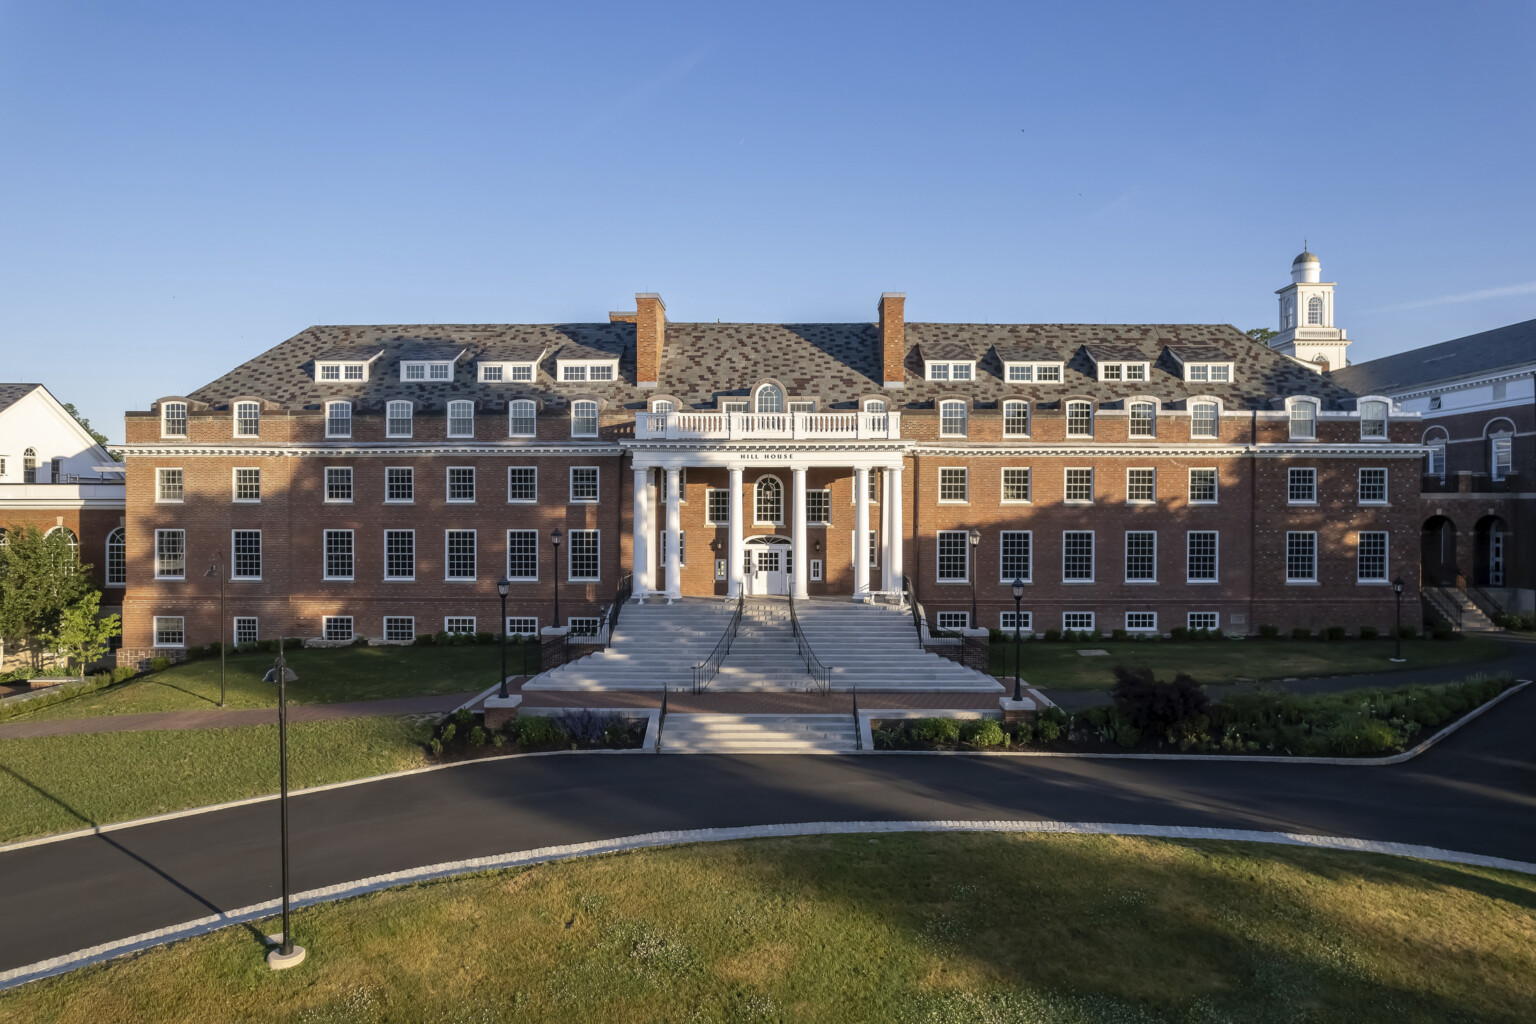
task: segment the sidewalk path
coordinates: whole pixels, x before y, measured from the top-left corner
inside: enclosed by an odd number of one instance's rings
[[[185,710],[26,722],[0,723],[0,740],[6,739],[110,732],[223,728],[276,723],[277,707],[250,709],[221,709],[214,707],[206,710]],[[289,721],[300,722],[362,717],[441,713],[452,711],[475,694],[469,692],[428,696],[342,703],[289,705]]]

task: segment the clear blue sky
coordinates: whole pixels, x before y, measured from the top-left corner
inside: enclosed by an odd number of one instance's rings
[[[663,293],[673,320],[871,320],[879,291],[906,290],[913,320],[1204,322],[1275,326],[1274,296],[1305,236],[1340,286],[1337,321],[1351,332],[1354,361],[1536,316],[1535,4],[1389,3],[708,5],[505,3],[0,3],[0,379],[41,381],[119,440],[122,410],[192,389],[312,323],[597,321],[644,289]]]

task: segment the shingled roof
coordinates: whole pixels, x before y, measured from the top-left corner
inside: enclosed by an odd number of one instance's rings
[[[43,385],[35,383],[0,383],[0,411],[2,411]]]
[[[673,396],[686,407],[713,409],[721,396],[746,395],[753,384],[768,377],[783,382],[791,397],[818,398],[822,408],[854,409],[862,396],[882,392],[879,327],[868,323],[763,324],[735,323],[667,323],[659,383],[655,390],[635,387],[635,324],[626,322],[531,325],[313,326],[187,396],[217,406],[241,395],[256,395],[292,408],[317,408],[328,398],[349,398],[364,411],[380,409],[388,398],[411,398],[426,408],[440,408],[450,398],[472,398],[487,408],[500,408],[508,399],[534,397],[557,410],[579,395],[596,395],[622,407],[638,409],[655,393]],[[1226,325],[1009,325],[906,323],[906,389],[886,393],[900,408],[930,408],[937,397],[969,397],[980,406],[1018,395],[1046,405],[1071,394],[1113,404],[1136,393],[1174,404],[1193,394],[1215,395],[1232,408],[1270,408],[1287,395],[1314,395],[1329,408],[1352,407],[1350,391]],[[1173,360],[1162,358],[1167,346],[1219,353],[1235,364],[1232,383],[1184,383]],[[424,350],[466,349],[451,381],[402,381],[398,363]],[[1099,383],[1084,348],[1103,348],[1154,364],[1149,381]],[[319,353],[333,360],[352,350],[361,358],[383,348],[368,381],[315,381],[312,362]],[[596,359],[619,358],[617,382],[558,383],[554,376],[557,358]],[[1061,383],[1010,384],[1003,379],[1003,358],[1065,362]],[[474,362],[531,360],[543,356],[532,382],[479,382],[470,366]],[[967,382],[923,380],[922,355],[933,352],[977,362],[977,379]]]
[[[1536,318],[1503,327],[1341,368],[1329,375],[1333,382],[1358,394],[1394,394],[1448,381],[1483,375],[1536,362]]]

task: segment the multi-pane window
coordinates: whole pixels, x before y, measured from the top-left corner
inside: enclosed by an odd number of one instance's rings
[[[325,467],[325,481],[326,485],[325,502],[351,502],[353,498],[353,472],[351,467]]]
[[[823,563],[821,559],[809,559],[809,580],[820,582],[823,578]]]
[[[415,637],[414,616],[388,616],[383,618],[384,636],[385,641],[398,642],[413,641]]]
[[[1512,471],[1512,437],[1508,434],[1492,436],[1491,441],[1491,474],[1494,480],[1504,480]]]
[[[386,471],[386,501],[394,503],[411,503],[414,499],[414,469],[410,467],[388,467]]]
[[[1323,324],[1323,301],[1319,296],[1314,296],[1308,299],[1307,310],[1307,324],[1311,326],[1319,326]]]
[[[825,525],[830,524],[831,492],[827,489],[816,489],[806,491],[807,523]]]
[[[1359,582],[1385,582],[1388,578],[1388,534],[1384,532],[1363,532],[1358,533],[1357,560],[1357,578]]]
[[[1031,501],[1030,492],[1030,469],[1026,467],[1007,467],[1002,470],[1002,502],[1027,502]]]
[[[476,578],[477,569],[476,554],[476,532],[472,530],[447,530],[445,534],[445,548],[446,552],[445,577],[451,580],[472,580]]]
[[[123,526],[115,529],[109,534],[106,544],[106,582],[109,586],[127,584],[126,563],[126,534]],[[0,540],[2,546],[4,540]]]
[[[184,479],[183,470],[178,468],[159,468],[156,473],[157,483],[157,502],[181,502],[184,497]]]
[[[466,503],[475,501],[475,467],[447,467],[447,501]]]
[[[1010,583],[1017,579],[1027,582],[1031,580],[1032,564],[1031,560],[1032,536],[1029,531],[1002,531],[1000,535],[1000,580],[1005,583]]]
[[[322,622],[322,635],[324,640],[350,642],[354,637],[352,616],[324,616]]]
[[[706,492],[706,518],[708,523],[718,525],[728,524],[730,512],[730,491],[722,488],[709,488]],[[807,521],[815,521],[810,513],[810,494],[817,492],[807,492]]]
[[[1084,401],[1072,401],[1067,403],[1066,411],[1067,417],[1067,437],[1092,437],[1092,417],[1091,404]]]
[[[237,502],[259,502],[261,498],[260,468],[234,468],[233,473],[233,500]]]
[[[162,407],[162,436],[171,437],[187,437],[188,423],[188,408],[186,403],[178,402],[167,402]]]
[[[1214,611],[1204,611],[1202,612],[1189,612],[1187,616],[1187,628],[1193,631],[1213,631],[1219,628],[1219,613]]]
[[[869,556],[869,565],[876,568],[879,563],[879,557],[878,530],[871,529],[866,534],[868,542]],[[854,557],[857,547],[857,531],[850,531],[850,565],[856,564]],[[786,559],[792,559],[792,551],[786,551]],[[786,566],[786,572],[791,571],[791,566],[787,560]]]
[[[1147,402],[1133,402],[1130,406],[1129,414],[1130,424],[1130,436],[1134,438],[1150,438],[1155,436],[1155,405]]]
[[[534,380],[534,368],[533,364],[513,364],[510,368],[510,380],[515,381],[527,382]]]
[[[939,469],[939,502],[955,502],[962,503],[968,501],[968,469],[963,467],[948,467]]]
[[[1063,612],[1063,628],[1070,631],[1081,632],[1093,632],[1095,628],[1095,612]]]
[[[185,531],[180,529],[155,530],[156,546],[155,579],[182,579],[185,575],[186,549],[185,544]]]
[[[1360,435],[1362,439],[1387,439],[1387,430],[1388,404],[1383,401],[1373,400],[1360,402]]]
[[[599,467],[570,467],[570,502],[595,502],[599,500]]]
[[[347,380],[361,380],[365,379],[365,372],[363,364],[344,364],[343,369],[343,377]]]
[[[1316,419],[1317,407],[1316,403],[1309,401],[1296,401],[1291,404],[1289,423],[1289,438],[1294,439],[1314,439],[1316,435]]]
[[[385,530],[384,535],[384,544],[385,556],[384,577],[388,580],[413,580],[415,575],[414,540],[414,530]]]
[[[154,647],[183,647],[185,642],[184,617],[178,616],[155,616],[154,621]]]
[[[472,634],[476,632],[476,618],[468,616],[447,616],[444,620],[444,631],[449,634]]]
[[[234,432],[236,437],[259,437],[260,411],[259,403],[253,402],[239,402],[235,404],[234,414],[235,428]]]
[[[589,379],[593,381],[610,381],[614,379],[614,367],[610,364],[596,364],[589,367]]]
[[[1286,537],[1286,582],[1316,582],[1316,532],[1287,532]]]
[[[968,582],[969,540],[968,531],[961,531],[940,531],[937,535],[937,578],[939,582]]]
[[[326,436],[332,438],[341,438],[350,437],[352,432],[352,408],[349,402],[331,402],[326,404]]]
[[[969,612],[963,611],[939,611],[937,615],[938,628],[942,630],[953,630],[968,629],[970,622]]]
[[[386,408],[386,436],[392,438],[410,438],[413,434],[413,406],[410,401],[388,401]]]
[[[785,397],[782,389],[775,385],[769,384],[760,388],[756,395],[756,413],[761,414],[776,414],[784,412]]]
[[[1289,504],[1315,504],[1317,500],[1316,475],[1316,468],[1291,468],[1288,472],[1288,487],[1287,494]]]
[[[451,379],[452,373],[452,364],[447,362],[437,362],[428,365],[428,378],[434,380],[446,380]]]
[[[1206,381],[1219,382],[1229,382],[1231,378],[1231,368],[1229,364],[1217,363],[1219,364],[1188,364],[1186,379],[1193,382],[1202,382]]]
[[[585,616],[581,617],[569,617],[568,622],[570,636],[597,636],[601,631],[601,624],[602,620],[598,617]],[[598,369],[594,367],[594,372]]]
[[[1218,408],[1216,404],[1211,402],[1194,402],[1191,407],[1191,436],[1199,438],[1215,438],[1218,433]]]
[[[509,635],[524,636],[537,636],[539,631],[536,617],[509,617],[506,621],[506,631]]]
[[[927,367],[929,380],[947,381],[947,380],[966,381],[971,380],[973,376],[973,368],[971,362],[928,362]]]
[[[1063,531],[1063,580],[1069,582],[1092,582],[1094,578],[1094,535],[1092,531]]]
[[[1157,628],[1157,617],[1156,612],[1144,611],[1126,612],[1125,617],[1125,629],[1129,632],[1155,632]]]
[[[780,481],[773,477],[763,477],[758,480],[755,487],[755,522],[761,524],[780,524],[783,520],[783,490]]]
[[[1125,577],[1127,582],[1156,582],[1156,533],[1152,531],[1127,531],[1125,538]]]
[[[945,401],[940,403],[940,436],[966,436],[966,407],[963,401]]]
[[[500,364],[482,364],[480,367],[480,379],[484,382],[500,382],[504,380],[504,367]]]
[[[539,539],[537,530],[509,530],[507,534],[507,579],[518,581],[537,580],[539,567],[538,562],[538,545]]]
[[[324,578],[332,580],[351,580],[354,575],[354,539],[352,530],[325,530],[323,535],[324,545]]]
[[[1194,503],[1215,503],[1217,499],[1217,473],[1215,468],[1194,468],[1189,471],[1189,502]]]
[[[1029,435],[1029,407],[1027,402],[1021,401],[1005,401],[1003,405],[1004,429],[1005,436],[1021,437]]]
[[[1000,627],[1003,631],[1011,633],[1016,630],[1021,634],[1032,634],[1032,613],[1027,611],[1003,611],[1000,616]]]
[[[1218,531],[1190,531],[1187,535],[1187,581],[1192,582],[1214,582],[1218,580],[1218,562],[1219,540]]]
[[[333,381],[341,379],[340,364],[321,364],[319,378],[322,381]]]
[[[1383,468],[1361,468],[1359,472],[1359,495],[1358,499],[1360,503],[1384,504],[1387,500],[1387,470]]]
[[[598,433],[598,404],[594,401],[582,400],[571,403],[571,432],[573,437],[596,437]]]
[[[536,432],[536,407],[534,402],[530,400],[514,400],[508,404],[509,418],[509,436],[534,436]]]
[[[464,400],[450,401],[447,407],[448,430],[447,435],[452,438],[472,438],[474,434],[474,407],[473,402]]]
[[[1446,443],[1444,439],[1429,441],[1429,449],[1427,457],[1427,472],[1432,475],[1443,477],[1446,475]]]
[[[402,378],[406,380],[422,380],[426,379],[426,369],[425,364],[419,363],[407,363],[402,365]]]
[[[1065,472],[1065,485],[1064,494],[1066,502],[1088,503],[1093,501],[1093,468],[1067,468]]]
[[[260,579],[262,574],[262,561],[261,532],[257,530],[233,530],[232,534],[231,579]]]
[[[1155,502],[1156,498],[1155,469],[1151,468],[1132,468],[1127,470],[1127,501],[1134,503],[1148,503]]]
[[[537,467],[508,467],[508,502],[527,503],[535,502],[537,498]]]
[[[594,581],[600,579],[600,530],[573,530],[568,533],[568,579],[574,581]]]
[[[254,643],[258,641],[258,619],[254,617],[235,617],[233,624],[233,639],[236,646]]]

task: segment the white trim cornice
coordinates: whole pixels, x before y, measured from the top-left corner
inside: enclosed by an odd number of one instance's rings
[[[1410,400],[1480,387],[1496,383],[1522,379],[1536,376],[1536,364],[1530,364],[1519,369],[1471,377],[1429,387],[1418,387],[1413,390],[1401,392],[1384,392],[1398,401]],[[1434,409],[1435,414],[1443,411]],[[1448,410],[1444,412],[1454,412],[1457,410]]]
[[[246,458],[269,457],[389,457],[435,455],[444,456],[621,456],[624,450],[617,444],[506,444],[484,443],[448,444],[383,444],[287,445],[266,446],[252,445],[175,445],[153,444],[112,446],[114,450],[128,457],[239,457]]]

